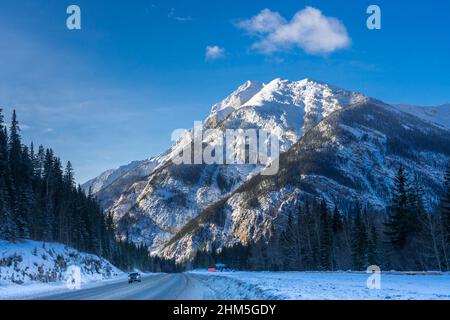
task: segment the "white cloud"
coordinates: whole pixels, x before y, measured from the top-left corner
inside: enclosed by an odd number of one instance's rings
[[[247,20],[243,20],[236,23],[239,28],[246,30],[251,33],[268,33],[276,31],[282,25],[286,24],[286,21],[279,13],[270,11],[269,9],[264,9],[257,15]]]
[[[214,60],[219,59],[225,57],[225,49],[216,45],[214,46],[207,46],[205,56],[206,60]]]
[[[182,22],[193,21],[193,18],[189,16],[184,17],[180,16],[177,16],[173,18],[176,20]]]
[[[189,16],[180,16],[176,14],[176,10],[175,8],[171,8],[168,15],[169,18],[172,18],[180,22],[184,22],[193,21],[193,18]]]
[[[259,37],[259,40],[252,45],[252,48],[266,54],[270,54],[279,51],[283,51],[298,47],[310,54],[321,54],[330,53],[347,47],[352,43],[342,22],[335,18],[324,16],[320,10],[312,7],[306,7],[305,9],[298,11],[289,22],[277,12],[270,11],[269,9],[264,9],[257,15],[247,20],[243,20],[236,23],[237,27]]]

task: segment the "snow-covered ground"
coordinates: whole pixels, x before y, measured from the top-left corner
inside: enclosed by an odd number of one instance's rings
[[[194,271],[183,274],[152,274],[144,275],[142,283],[128,284],[126,274],[122,274],[113,279],[83,283],[80,290],[69,290],[62,281],[50,284],[40,283],[35,283],[20,285],[11,285],[0,287],[0,299],[45,299],[49,297],[53,299],[92,299],[96,300],[121,299],[166,299],[199,300],[205,299],[220,300],[328,300],[345,300],[349,299],[360,300],[405,300],[410,299],[419,300],[450,300],[450,274],[430,275],[381,274],[381,290],[370,289],[366,286],[368,275],[362,273],[328,272],[237,272],[209,273],[205,271]]]
[[[66,283],[68,276],[68,270],[74,266],[80,269],[80,283],[83,287],[93,283],[102,282],[109,279],[112,280],[126,276],[123,272],[118,269],[104,259],[94,255],[81,252],[75,249],[59,243],[45,243],[37,241],[24,240],[13,243],[4,241],[0,241],[0,299],[9,298],[24,298],[41,293],[58,291],[59,290],[68,290]]]
[[[58,243],[45,243],[26,240],[14,243],[0,241],[0,299],[32,299],[71,291],[66,283],[70,266],[79,266],[81,289],[96,288],[102,298],[112,294],[122,294],[126,298],[143,297],[158,298],[171,297],[170,292],[179,291],[173,298],[195,299],[206,297],[213,299],[382,299],[441,299],[450,300],[450,273],[421,275],[391,274],[381,274],[381,289],[367,289],[368,274],[344,272],[223,272],[211,273],[199,270],[183,275],[161,275],[143,283],[140,287],[128,287],[125,274],[103,259],[97,256],[80,252],[74,249]],[[124,285],[107,286],[116,282]],[[130,297],[126,296],[127,292],[134,293]],[[155,286],[149,287],[153,280]],[[112,288],[118,292],[109,292]]]
[[[393,299],[402,300],[450,300],[450,274],[431,275],[381,274],[381,289],[367,289],[368,274],[344,272],[225,272],[209,273],[205,271],[193,271],[194,274],[208,280],[204,282],[212,288],[219,288],[226,297],[232,299],[237,296],[243,296],[249,299],[261,299],[322,300],[326,299],[335,300],[389,300]],[[240,292],[235,292],[238,287]],[[248,294],[243,294],[244,290]]]
[[[68,288],[65,281],[59,281],[51,283],[44,283],[36,282],[20,285],[14,284],[4,285],[0,285],[0,300],[18,300],[39,299],[48,295],[70,292],[74,292],[73,289]],[[85,279],[82,283],[80,289],[86,289],[93,288],[113,283],[124,282],[128,281],[126,272],[108,279]]]

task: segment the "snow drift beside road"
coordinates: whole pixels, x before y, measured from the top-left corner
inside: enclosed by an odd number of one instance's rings
[[[17,291],[21,291],[25,288],[31,288],[30,285],[45,283],[48,288],[63,286],[66,280],[66,271],[69,266],[78,266],[81,270],[81,283],[85,284],[90,282],[113,278],[123,273],[106,260],[95,255],[80,252],[73,248],[57,243],[46,243],[38,241],[25,240],[14,243],[4,241],[0,241],[0,298],[6,291],[10,292],[12,288],[16,288]],[[42,289],[42,285],[37,287]]]
[[[239,296],[251,299],[311,300],[417,300],[450,300],[450,274],[432,275],[381,274],[381,290],[369,290],[366,285],[369,274],[344,272],[223,272],[211,273],[200,271],[194,271],[193,273],[208,280],[203,283],[214,288],[220,288],[221,294],[231,299],[236,298],[234,288],[239,287]],[[233,281],[239,285],[232,285]],[[245,290],[248,294],[242,294]]]

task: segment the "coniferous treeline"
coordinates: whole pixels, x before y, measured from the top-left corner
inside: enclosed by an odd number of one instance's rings
[[[371,265],[378,265],[384,270],[450,270],[450,163],[444,178],[445,194],[439,207],[430,212],[425,209],[423,192],[418,177],[409,178],[403,167],[400,167],[394,181],[392,202],[384,216],[378,212],[372,212],[356,203],[344,216],[335,205],[331,210],[324,200],[316,200],[311,203],[305,202],[287,214],[286,228],[281,231],[272,230],[270,239],[252,243],[247,246],[239,244],[219,250],[211,249],[197,251],[192,263],[192,268],[204,268],[220,262],[233,269],[250,270],[320,270],[324,271],[343,270],[364,270]]]
[[[75,186],[74,171],[70,161],[63,167],[60,159],[54,153],[52,149],[46,149],[40,145],[36,151],[33,143],[29,147],[22,144],[19,125],[15,110],[13,113],[9,131],[5,125],[1,108],[0,111],[0,239],[8,240],[13,242],[19,239],[30,239],[40,241],[51,241],[63,243],[79,250],[92,253],[104,257],[123,270],[130,270],[136,268],[147,271],[177,271],[178,266],[172,261],[167,261],[157,258],[149,257],[147,247],[139,246],[127,241],[116,241],[114,224],[111,215],[104,215],[102,210],[91,195],[87,195],[82,191],[80,186]]]

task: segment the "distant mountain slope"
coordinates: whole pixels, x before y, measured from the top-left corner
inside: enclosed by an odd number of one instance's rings
[[[136,191],[137,194],[145,187],[147,178],[160,163],[162,158],[164,158],[164,154],[141,162],[137,165],[132,167],[129,170],[119,173],[115,179],[111,179],[107,184],[103,184],[101,188],[96,192],[93,193],[104,209],[110,210],[121,198],[124,193],[132,189]],[[82,185],[83,189],[87,192],[89,189],[87,185]],[[116,220],[121,217],[115,217]]]
[[[106,171],[102,173],[97,177],[85,182],[82,186],[83,189],[87,194],[90,190],[93,194],[98,192],[109,185],[126,172],[131,170],[135,168],[145,161],[134,161],[116,169],[111,169]]]
[[[207,208],[180,230],[164,247],[159,253],[163,256],[184,260],[190,258],[197,248],[203,248],[213,243],[218,247],[240,242],[245,244],[268,236],[272,227],[283,228],[286,221],[287,213],[307,198],[322,197],[332,206],[336,203],[342,211],[356,201],[382,213],[389,201],[394,173],[401,163],[409,172],[415,172],[421,180],[424,186],[425,198],[428,205],[437,202],[437,197],[442,191],[442,176],[447,162],[450,157],[450,131],[398,110],[379,101],[369,100],[335,112],[324,119],[311,129],[288,151],[280,156],[280,172],[273,176],[257,175],[226,197]]]
[[[192,137],[192,130],[184,135],[168,150],[157,158],[156,165],[146,172],[148,176],[135,174],[136,170],[140,170],[141,165],[127,172],[108,186],[100,190],[96,195],[103,206],[112,211],[121,235],[152,246],[155,251],[202,210],[233,191],[249,178],[264,169],[259,165],[175,165],[171,160]],[[279,138],[282,152],[287,151],[303,134],[307,130],[335,111],[342,109],[353,103],[364,101],[368,98],[361,94],[340,89],[330,85],[307,79],[295,81],[276,79],[267,84],[249,81],[245,83],[223,101],[213,106],[211,113],[204,121],[204,129],[263,129]],[[211,143],[210,137],[206,137],[204,143]]]
[[[403,105],[395,105],[395,107],[404,112],[411,114],[429,122],[440,125],[450,130],[450,104],[444,104],[446,105],[434,106],[425,106]]]

